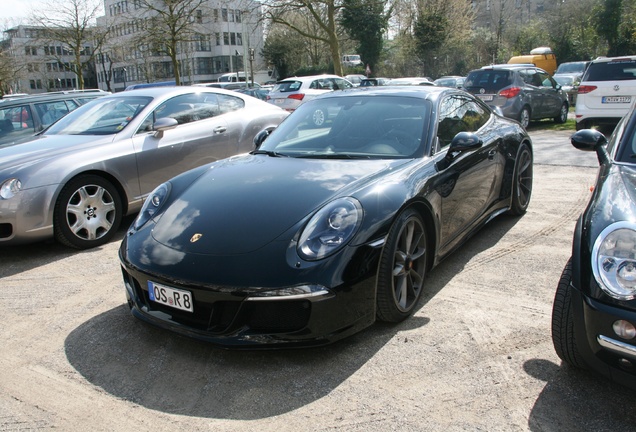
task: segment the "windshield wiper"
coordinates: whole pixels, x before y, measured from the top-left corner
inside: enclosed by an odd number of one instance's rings
[[[273,151],[265,150],[255,150],[249,153],[253,155],[259,154],[263,154],[267,155],[271,157],[289,157],[288,155]]]
[[[369,155],[358,154],[340,153],[313,153],[311,154],[306,154],[297,156],[295,157],[301,158],[324,159],[370,159],[373,157]]]

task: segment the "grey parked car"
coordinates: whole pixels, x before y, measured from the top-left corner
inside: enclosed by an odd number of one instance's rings
[[[0,101],[0,145],[29,137],[41,131],[63,116],[74,110],[80,106],[98,97],[109,95],[111,93],[100,90],[73,90],[22,96],[5,95]]]
[[[251,150],[254,136],[261,131],[275,128],[288,114],[284,110],[254,98],[227,90],[196,87],[157,87],[118,93],[89,102],[62,118],[34,139],[22,143],[0,145],[0,245],[23,243],[54,237],[67,246],[85,248],[99,246],[113,237],[124,215],[137,212],[148,194],[159,184],[183,172],[207,163]]]
[[[545,70],[529,65],[507,65],[491,65],[470,72],[463,84],[464,89],[478,97],[494,109],[499,108],[504,116],[517,120],[526,128],[531,120],[551,118],[558,123],[566,123],[569,107],[567,95],[556,81]]]

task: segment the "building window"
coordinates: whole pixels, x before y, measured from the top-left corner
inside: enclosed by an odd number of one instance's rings
[[[28,55],[37,55],[37,48],[35,47],[29,46],[25,46],[25,54]]]
[[[224,32],[223,35],[223,44],[225,45],[229,45],[229,34],[228,32]]]
[[[228,22],[228,10],[225,8],[223,8],[221,12],[222,16],[222,21],[224,22]]]
[[[219,32],[216,32],[215,35],[215,42],[217,46],[220,46],[221,44],[221,37]]]
[[[235,13],[235,18],[237,23],[241,23],[242,21],[242,12],[240,10],[236,10]]]

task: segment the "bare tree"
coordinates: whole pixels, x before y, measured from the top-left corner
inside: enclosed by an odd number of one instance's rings
[[[84,89],[84,78],[83,73],[94,60],[95,54],[99,49],[108,35],[107,31],[96,31],[95,20],[102,13],[102,2],[98,0],[71,0],[59,1],[49,0],[40,10],[33,13],[32,22],[44,29],[43,36],[41,42],[59,43],[63,44],[63,51],[59,53],[55,50],[47,52],[50,56],[66,67],[77,76],[78,88]],[[65,63],[62,58],[66,51],[72,56],[73,62]]]
[[[142,7],[146,14],[146,26],[142,37],[146,43],[149,43],[157,54],[165,54],[170,58],[174,72],[176,85],[181,85],[181,61],[180,57],[182,45],[192,43],[197,35],[194,23],[202,22],[205,0],[139,0]]]
[[[343,75],[343,70],[341,62],[340,37],[340,30],[338,24],[339,16],[342,5],[341,0],[266,0],[262,3],[266,6],[265,16],[273,23],[287,26],[303,37],[322,42],[328,46],[336,75]],[[308,16],[320,29],[320,33],[310,32],[305,28],[298,25],[296,18],[299,14]]]

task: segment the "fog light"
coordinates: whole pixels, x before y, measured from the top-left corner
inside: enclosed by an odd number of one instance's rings
[[[632,362],[629,361],[629,360],[622,358],[618,361],[619,366],[624,370],[628,371],[632,371],[634,367],[633,366]]]
[[[636,328],[630,323],[624,320],[616,320],[613,325],[613,329],[616,334],[622,338],[628,340],[633,339],[636,335]]]

